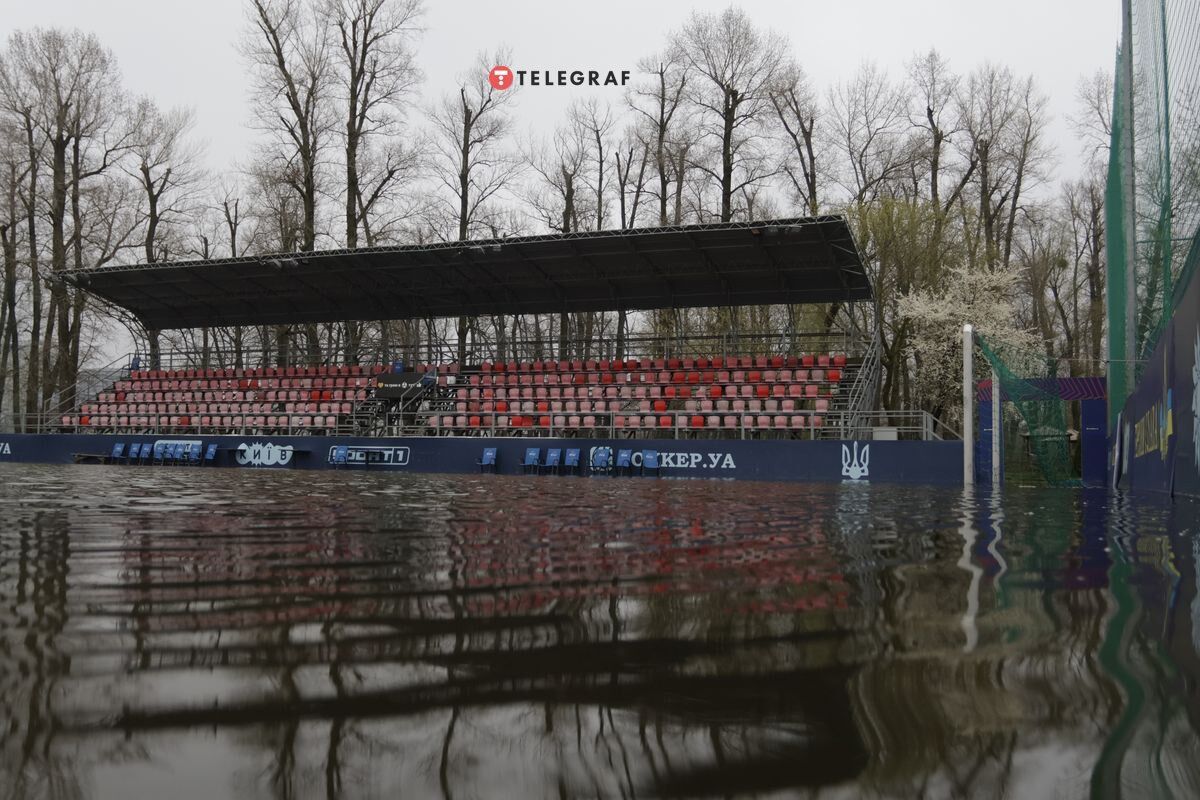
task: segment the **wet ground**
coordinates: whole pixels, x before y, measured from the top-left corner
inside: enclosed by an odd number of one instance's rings
[[[220,798],[225,797],[540,797],[827,796],[1032,797],[1200,795],[1200,604],[1196,566],[1198,506],[1062,490],[1013,490],[1000,500],[939,489],[618,479],[468,477],[116,467],[4,467],[0,476],[0,797]]]

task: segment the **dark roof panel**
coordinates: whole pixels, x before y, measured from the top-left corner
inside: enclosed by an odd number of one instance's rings
[[[852,301],[871,299],[871,287],[848,226],[841,216],[538,236],[113,267],[63,274],[66,280],[136,314],[150,329],[479,315]]]

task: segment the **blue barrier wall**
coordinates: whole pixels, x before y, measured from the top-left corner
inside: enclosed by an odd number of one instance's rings
[[[0,462],[71,463],[81,455],[98,462],[119,442],[125,445],[176,442],[218,446],[214,466],[247,468],[332,469],[336,447],[348,446],[348,469],[450,473],[476,472],[484,447],[498,448],[498,473],[522,474],[521,461],[527,447],[539,447],[544,459],[547,448],[580,448],[585,473],[597,450],[608,450],[614,458],[620,449],[632,449],[636,471],[640,472],[641,452],[655,449],[660,455],[662,476],[675,477],[795,481],[842,481],[846,480],[961,485],[962,447],[960,442],[795,440],[696,440],[560,439],[517,437],[411,437],[405,438],[246,436],[131,436],[91,434],[0,435]]]
[[[1118,485],[1129,488],[1200,496],[1200,278],[1193,276],[1158,344],[1143,370],[1138,385],[1125,404],[1121,416],[1116,464]]]

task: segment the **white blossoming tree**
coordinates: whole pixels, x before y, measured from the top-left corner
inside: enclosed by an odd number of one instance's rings
[[[1013,299],[1019,290],[1019,274],[1014,270],[995,270],[955,266],[949,268],[938,290],[923,289],[912,292],[900,298],[899,314],[911,324],[912,332],[906,351],[914,382],[912,396],[922,408],[948,422],[958,422],[961,418],[962,328],[969,323],[992,344],[1007,352],[1038,352],[1039,344],[1035,336],[1017,325]],[[987,371],[987,365],[980,358],[978,370]]]

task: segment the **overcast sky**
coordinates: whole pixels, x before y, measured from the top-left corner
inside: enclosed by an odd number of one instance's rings
[[[1032,74],[1050,98],[1054,121],[1052,131],[1063,174],[1075,173],[1080,158],[1064,116],[1073,110],[1077,79],[1098,69],[1111,70],[1119,31],[1119,0],[833,0],[749,0],[739,3],[756,22],[789,36],[795,54],[821,91],[852,73],[863,60],[872,60],[898,79],[914,53],[936,47],[960,73],[987,59],[1010,66],[1019,74]],[[247,157],[255,134],[246,127],[249,116],[245,69],[236,45],[245,28],[245,0],[11,0],[0,21],[5,39],[12,29],[39,26],[75,27],[95,33],[117,56],[129,90],[150,95],[163,106],[182,105],[196,110],[198,136],[206,142],[209,166],[220,171]],[[469,67],[478,51],[510,46],[513,68],[633,69],[638,58],[660,49],[667,35],[694,10],[721,10],[729,0],[608,0],[598,3],[522,0],[426,0],[425,29],[418,52],[426,77],[423,92],[427,100],[453,87],[454,76]],[[571,99],[586,90],[568,87],[525,90],[515,111],[520,129],[552,130]],[[599,89],[601,95],[619,101],[620,89]]]

